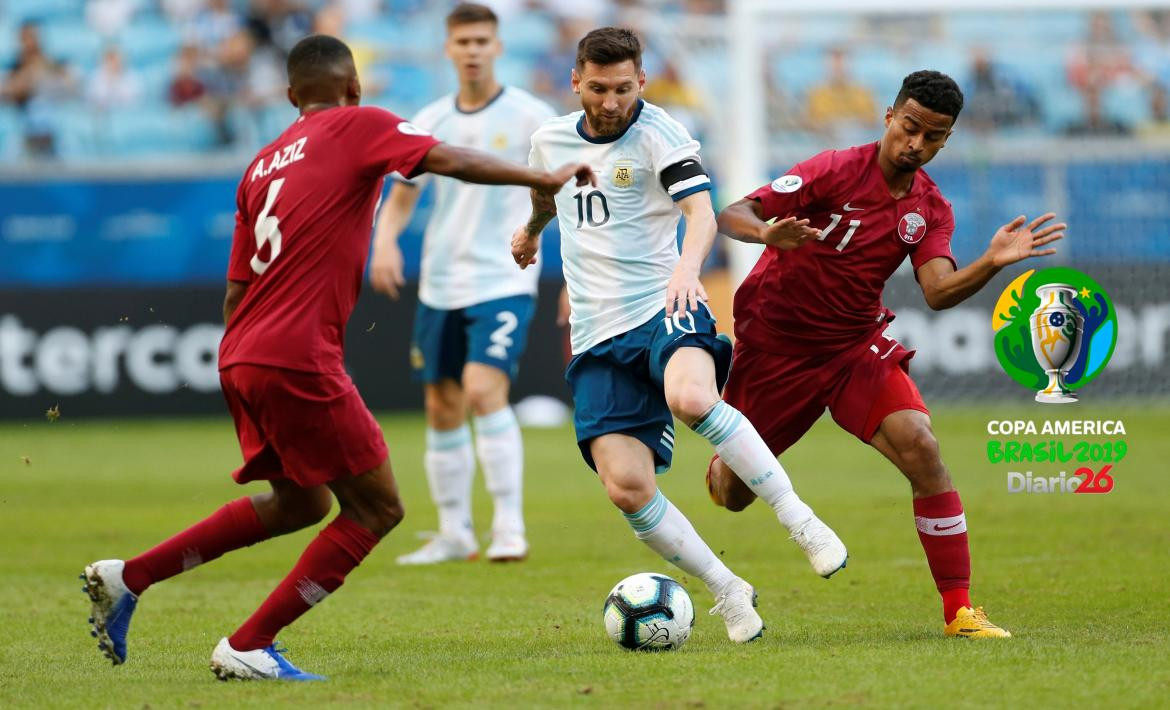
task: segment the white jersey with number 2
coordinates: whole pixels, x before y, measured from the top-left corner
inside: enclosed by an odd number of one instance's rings
[[[588,162],[598,177],[598,187],[567,184],[555,197],[561,240],[561,252],[571,308],[571,345],[574,355],[647,322],[664,307],[666,288],[679,258],[677,230],[681,213],[674,202],[696,192],[710,189],[710,182],[699,161],[699,143],[661,108],[639,99],[632,120],[622,134],[596,139],[585,134],[583,111],[547,120],[533,135],[529,164],[546,170],[571,162]]]
[[[424,304],[436,309],[453,310],[508,296],[536,293],[539,268],[520,272],[510,254],[510,240],[515,229],[526,221],[530,212],[530,191],[523,187],[473,184],[449,177],[426,174],[408,182],[423,186],[429,181],[435,182],[434,207],[424,235],[419,297]],[[426,106],[410,121],[448,144],[486,151],[513,162],[523,162],[534,131],[555,113],[547,104],[521,89],[506,87],[484,107],[470,112],[459,109],[453,93]]]

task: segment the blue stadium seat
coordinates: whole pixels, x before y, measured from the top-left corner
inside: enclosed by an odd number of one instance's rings
[[[97,65],[104,40],[80,19],[44,24],[41,29],[41,35],[45,50],[50,57],[72,64],[87,73]]]
[[[1152,119],[1151,112],[1150,97],[1145,88],[1133,82],[1122,82],[1111,87],[1102,94],[1102,104],[1105,115],[1114,120],[1131,127],[1135,127],[1148,122]]]
[[[18,111],[12,107],[0,104],[0,159],[7,161],[14,160],[20,157],[23,149],[23,122]]]
[[[85,4],[84,0],[5,0],[2,9],[12,23],[17,25],[26,21],[48,22],[71,18],[78,19],[82,17]]]
[[[500,32],[506,56],[537,56],[551,49],[556,39],[556,26],[552,19],[544,12],[525,12],[509,19],[501,25]]]
[[[385,94],[392,103],[406,103],[417,104],[424,103],[436,97],[437,93],[434,89],[435,83],[431,73],[424,67],[415,63],[401,63],[396,62],[378,66],[380,71],[388,79]]]
[[[130,64],[140,64],[159,61],[172,58],[180,46],[181,38],[177,28],[172,24],[160,19],[140,19],[129,25],[119,36],[118,43]]]

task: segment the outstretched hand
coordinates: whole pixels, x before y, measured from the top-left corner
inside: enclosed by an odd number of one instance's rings
[[[994,266],[1001,267],[1016,263],[1030,257],[1039,257],[1055,254],[1056,250],[1052,248],[1046,249],[1041,248],[1064,237],[1065,223],[1052,224],[1041,228],[1045,223],[1055,218],[1055,213],[1046,213],[1024,226],[1027,218],[1022,214],[1009,223],[999,228],[993,237],[988,248],[987,254]]]
[[[798,220],[793,216],[776,221],[765,228],[760,235],[762,243],[785,250],[790,250],[798,248],[810,239],[817,239],[821,233],[819,229],[809,227],[809,219]]]
[[[556,194],[569,180],[574,179],[577,187],[583,187],[587,185],[595,186],[598,184],[596,175],[588,164],[582,163],[574,164],[570,163],[562,166],[557,169],[546,174],[547,176],[536,189],[540,192],[551,194]]]

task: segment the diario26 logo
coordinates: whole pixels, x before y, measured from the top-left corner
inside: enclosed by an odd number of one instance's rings
[[[1037,271],[1029,270],[1010,283],[998,299],[993,316],[994,343],[998,360],[1007,374],[1022,385],[1036,391],[1035,401],[1046,403],[1065,403],[1078,401],[1078,391],[1103,371],[1115,348],[1117,337],[1116,311],[1107,293],[1098,283],[1082,272],[1067,267],[1056,267]]]

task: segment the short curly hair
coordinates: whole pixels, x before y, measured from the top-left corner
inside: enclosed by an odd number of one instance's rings
[[[951,116],[953,121],[957,119],[964,105],[964,97],[958,85],[950,76],[934,70],[922,70],[906,75],[892,107],[897,108],[904,104],[908,99],[912,99],[929,110]]]

